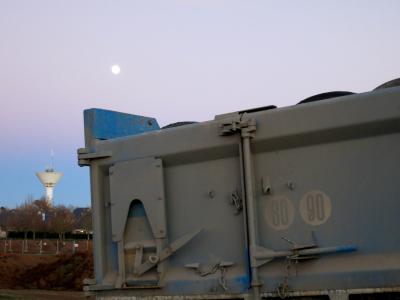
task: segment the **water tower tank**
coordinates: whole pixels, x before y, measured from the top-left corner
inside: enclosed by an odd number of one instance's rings
[[[59,181],[63,175],[63,173],[59,172],[55,172],[52,168],[48,168],[44,172],[40,172],[36,173],[37,176],[46,189],[46,198],[47,202],[51,205],[53,200],[53,191],[55,186]]]

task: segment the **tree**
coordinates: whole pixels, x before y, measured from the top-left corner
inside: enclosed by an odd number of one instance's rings
[[[79,214],[75,214],[76,222],[75,227],[78,228],[84,229],[87,231],[91,231],[92,229],[92,213],[90,208],[83,208],[81,213]],[[76,211],[75,209],[74,213]]]
[[[39,199],[33,201],[33,203],[41,212],[45,213],[49,213],[51,211],[51,207],[45,197],[43,197]]]
[[[62,241],[65,237],[65,233],[73,230],[74,229],[75,219],[71,209],[68,208],[64,206],[60,205],[61,206],[56,206],[52,208],[50,216],[49,224],[49,228],[53,231],[59,234],[59,240]]]
[[[8,209],[4,207],[0,207],[0,228],[1,228],[5,230],[7,229],[8,213]]]
[[[92,230],[92,213],[91,208],[87,208],[84,212],[80,217],[80,218],[76,220],[75,228],[80,228],[85,230],[87,235],[87,239],[89,240],[90,233]]]
[[[43,223],[42,216],[38,207],[33,204],[31,199],[28,197],[26,202],[16,208],[10,216],[10,222],[12,226],[15,230],[19,231],[24,232],[24,240],[25,246],[23,247],[24,251],[27,251],[27,238],[28,232],[32,232],[35,238],[35,233],[43,228]]]
[[[37,212],[40,218],[40,220],[36,220],[33,225],[33,232],[42,231],[48,231],[49,227],[48,220],[51,214],[51,207],[45,197],[40,198],[40,199],[33,201],[33,203],[37,209]],[[35,234],[34,233],[34,238],[35,238]]]
[[[10,212],[7,208],[3,207],[0,207],[0,229],[5,231],[6,233],[6,237],[9,230],[10,224],[9,225],[10,219]]]

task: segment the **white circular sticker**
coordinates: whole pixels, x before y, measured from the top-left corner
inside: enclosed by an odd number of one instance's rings
[[[299,208],[301,216],[306,223],[316,226],[325,223],[330,217],[332,209],[331,201],[329,197],[322,191],[314,190],[315,191],[310,191],[305,194],[301,199]]]
[[[268,198],[266,203],[265,210],[266,208],[265,215],[266,221],[269,226],[276,230],[282,230],[286,229],[293,223],[294,217],[294,207],[291,201],[285,196],[275,196],[271,198]]]

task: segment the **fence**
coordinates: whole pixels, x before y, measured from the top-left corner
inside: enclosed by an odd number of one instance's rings
[[[92,240],[68,240],[40,239],[33,240],[23,239],[4,239],[0,241],[0,253],[32,254],[43,255],[52,255],[73,253],[80,252],[85,252],[92,251]]]

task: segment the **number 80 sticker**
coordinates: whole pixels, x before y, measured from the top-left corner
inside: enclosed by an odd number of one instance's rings
[[[324,192],[315,190],[316,191],[310,191],[305,194],[302,198],[300,202],[299,210],[302,217],[305,222],[311,225],[320,225],[326,222],[329,218],[331,214],[332,209],[331,200]]]
[[[291,201],[287,197],[283,196],[275,196],[267,200],[266,205],[266,213],[265,217],[267,222],[269,226],[276,230],[283,230],[288,228],[292,223],[294,219],[295,210],[293,205]]]

